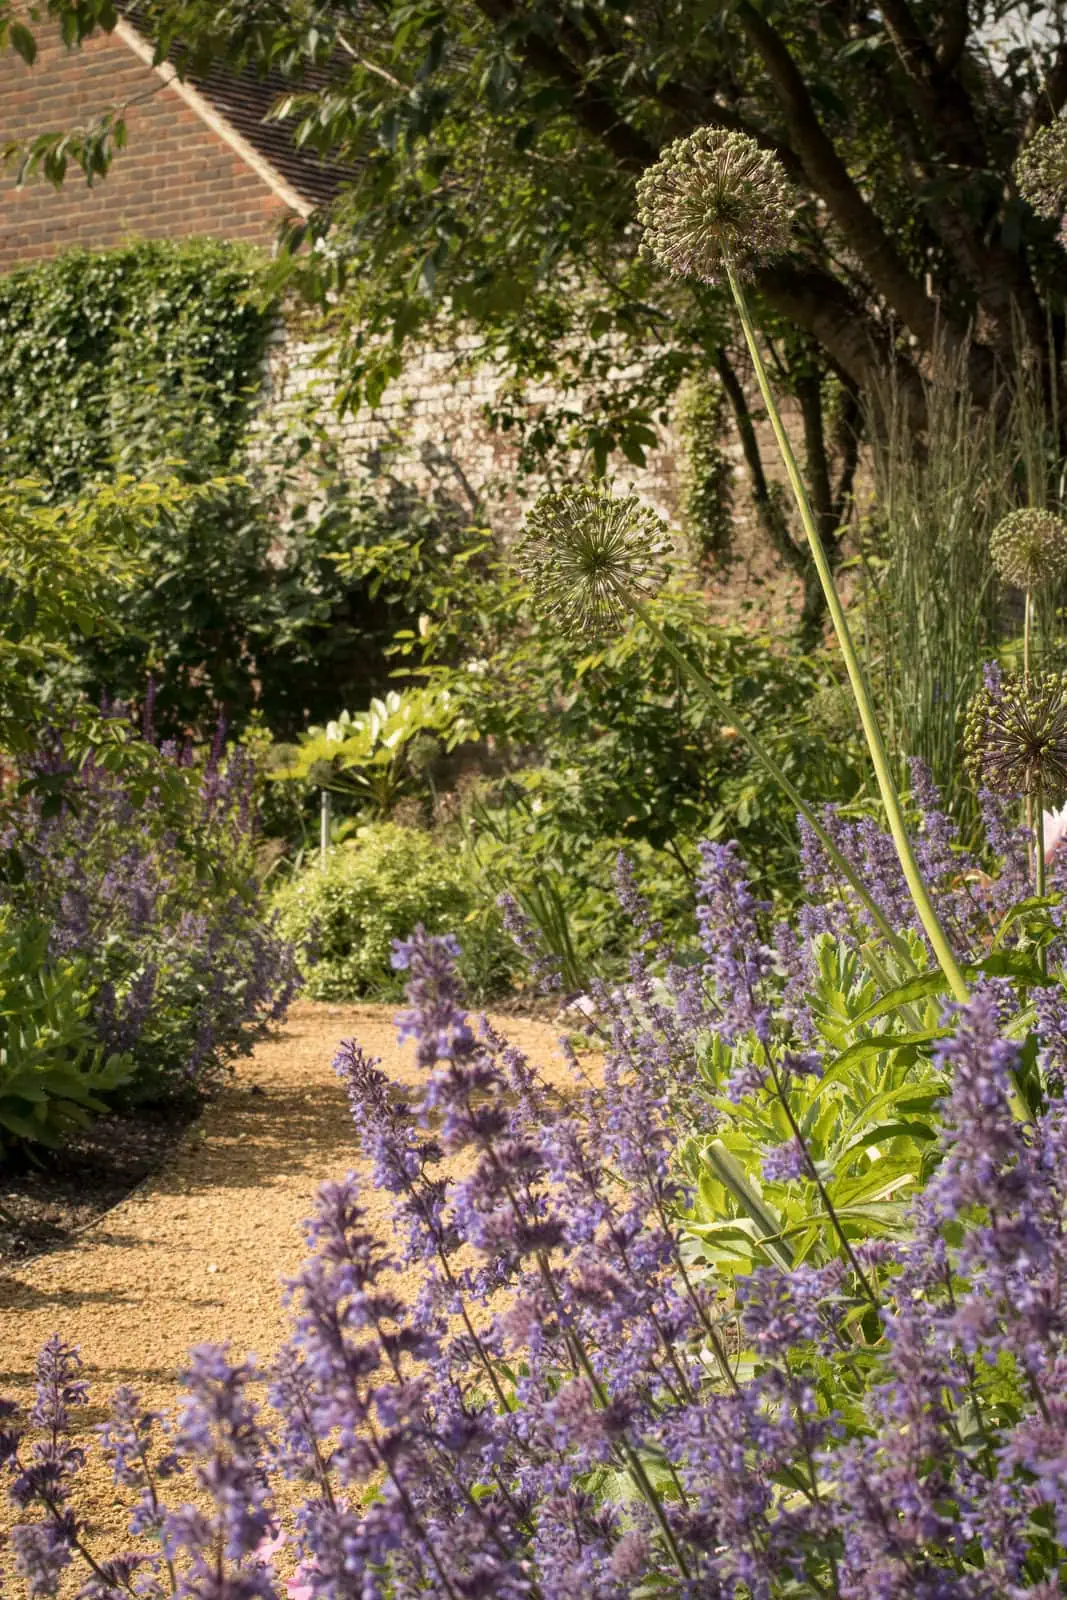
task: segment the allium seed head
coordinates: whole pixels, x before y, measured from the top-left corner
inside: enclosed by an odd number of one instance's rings
[[[1032,590],[1067,574],[1067,521],[1051,512],[1025,507],[1009,514],[997,524],[990,541],[990,554],[995,568],[1005,581],[1024,590]]]
[[[521,567],[532,586],[536,602],[570,629],[595,635],[611,628],[625,611],[627,596],[648,596],[661,585],[672,543],[667,525],[635,496],[616,497],[601,487],[584,486],[543,494],[528,513],[518,554]]]
[[[741,273],[759,259],[784,252],[789,246],[793,205],[788,182],[780,162],[748,136],[715,128],[704,128],[669,145],[659,160],[637,182],[638,220],[645,231],[643,249],[675,275],[716,283],[726,262]]]
[[[809,702],[809,719],[823,734],[833,738],[845,739],[854,734],[857,727],[857,707],[850,688],[847,684],[833,683],[817,690]]]
[[[1057,120],[1037,132],[1021,151],[1015,162],[1014,172],[1020,193],[1041,217],[1059,218],[1067,201],[1067,121]]]
[[[1004,678],[1000,686],[984,687],[972,698],[967,712],[964,735],[964,749],[967,763],[977,784],[1008,798],[1039,794],[1047,802],[1055,804],[1067,797],[1067,678],[1059,674],[1032,674],[1028,682],[1021,675]]]

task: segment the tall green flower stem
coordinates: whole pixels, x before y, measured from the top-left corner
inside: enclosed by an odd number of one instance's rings
[[[742,285],[730,261],[725,261],[726,272],[762,396],[788,476],[844,660],[873,763],[878,786],[897,854],[919,919],[955,997],[963,1004],[970,998],[965,977],[947,939],[922,876],[907,830],[866,678],[853,643],[847,621],[792,447],[784,428],[757,341]]]
[[[1044,856],[1044,824],[1042,799],[1039,792],[1036,802],[1033,794],[1028,792],[1025,803],[1027,828],[1033,851],[1033,866],[1036,895],[1042,896],[1046,893],[1046,874]],[[1031,591],[1028,586],[1024,592],[1023,675],[1024,684],[1028,689],[1030,681],[1032,599]]]
[[[1034,827],[1036,857],[1035,858],[1035,874],[1036,892],[1039,897],[1044,897],[1047,892],[1047,873],[1045,853],[1044,804],[1044,794],[1040,784],[1033,799],[1035,816]]]
[[[832,866],[851,888],[894,953],[913,973],[916,969],[908,945],[892,926],[855,870],[840,851],[818,817],[764,744],[737,716],[736,709],[729,706],[720,698],[712,682],[656,622],[645,603],[631,591],[621,586],[616,590],[619,599],[639,620],[723,722],[735,727],[742,740],[812,829]]]

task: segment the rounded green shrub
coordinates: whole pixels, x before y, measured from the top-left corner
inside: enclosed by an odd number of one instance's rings
[[[316,999],[343,1001],[364,998],[395,1000],[403,996],[403,975],[391,967],[392,941],[407,937],[420,922],[430,933],[454,933],[462,949],[459,967],[471,997],[477,1000],[506,989],[520,961],[496,908],[460,858],[440,846],[429,833],[387,822],[362,827],[356,836],[334,850],[324,871],[317,862],[303,869],[278,890],[275,900],[282,932],[297,945],[306,974],[305,992]]]

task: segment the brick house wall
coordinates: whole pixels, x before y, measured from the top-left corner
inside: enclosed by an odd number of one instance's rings
[[[59,191],[37,176],[18,189],[12,169],[0,169],[0,273],[76,246],[102,250],[135,238],[180,238],[198,235],[248,242],[269,249],[281,218],[298,207],[263,176],[218,132],[118,34],[94,36],[79,49],[68,50],[49,24],[35,26],[39,55],[31,68],[11,52],[0,59],[0,142],[83,126],[117,103],[128,102],[126,148],[116,154],[108,176],[89,187],[80,172],[72,168]]]

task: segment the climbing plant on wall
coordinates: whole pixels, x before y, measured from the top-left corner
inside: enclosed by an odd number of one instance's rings
[[[38,477],[57,498],[67,498],[117,465],[137,468],[159,457],[181,458],[191,476],[207,476],[230,465],[241,444],[275,307],[263,287],[263,270],[249,252],[211,241],[139,243],[103,253],[72,251],[53,261],[20,269],[0,280],[0,464],[6,477]]]
[[[103,254],[76,251],[0,278],[0,471],[6,480],[35,479],[30,498],[59,508],[117,473],[132,479],[184,480],[203,489],[139,531],[140,580],[123,593],[112,632],[73,643],[71,672],[89,696],[141,700],[150,675],[156,686],[156,724],[163,734],[210,733],[220,712],[236,732],[256,708],[275,732],[287,738],[345,705],[360,706],[391,683],[390,639],[425,609],[423,567],[449,566],[462,530],[453,507],[423,504],[383,476],[376,484],[352,479],[321,420],[309,417],[246,448],[268,336],[278,314],[260,260],[246,249],[209,241],[136,244]],[[427,554],[402,573],[392,571],[393,545]]]

